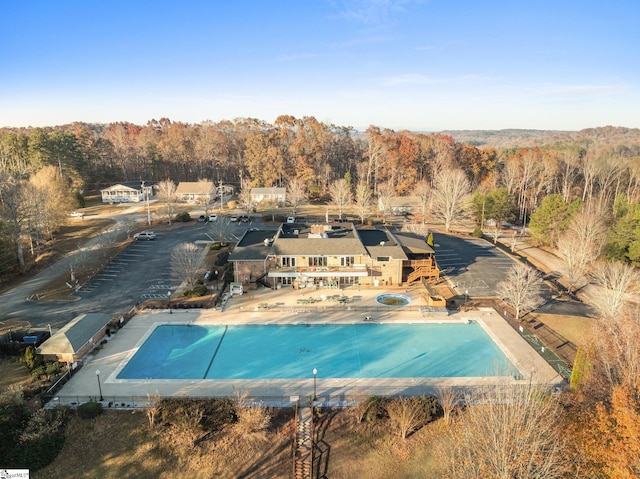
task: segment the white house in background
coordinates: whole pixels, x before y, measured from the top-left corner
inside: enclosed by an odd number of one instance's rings
[[[406,213],[418,212],[420,210],[420,206],[421,202],[419,197],[415,196],[394,196],[389,199],[389,203],[387,207],[388,212],[395,215],[400,215]],[[381,212],[383,208],[382,204],[379,200],[378,204],[378,208]]]
[[[122,182],[101,190],[102,198],[102,203],[115,203],[136,202],[140,202],[145,200],[149,197],[153,196],[153,187],[152,185],[142,181],[129,181],[125,182]]]
[[[177,201],[191,203],[212,204],[216,196],[216,188],[212,181],[199,181],[197,182],[180,182],[176,189],[176,197]]]
[[[282,206],[286,203],[286,188],[282,187],[272,187],[268,188],[251,188],[251,202],[254,204],[268,203],[275,204]]]

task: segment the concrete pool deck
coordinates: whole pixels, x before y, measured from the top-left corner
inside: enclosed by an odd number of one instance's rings
[[[249,391],[251,396],[275,405],[288,405],[298,396],[301,400],[310,398],[314,394],[313,364],[309,364],[309,379],[299,380],[117,380],[118,373],[155,327],[160,324],[231,325],[254,324],[305,324],[309,323],[342,324],[363,322],[368,315],[374,321],[382,323],[431,323],[477,321],[521,373],[522,378],[510,377],[424,378],[382,379],[324,378],[325,371],[318,371],[316,387],[318,401],[327,404],[346,404],[353,399],[374,395],[397,395],[432,394],[436,386],[451,386],[463,390],[490,384],[534,384],[552,388],[565,385],[562,377],[494,310],[486,308],[443,316],[424,316],[417,306],[426,306],[418,288],[395,291],[389,288],[305,291],[288,288],[280,290],[259,290],[231,298],[224,311],[210,309],[194,310],[146,310],[133,318],[90,357],[85,360],[84,365],[63,387],[51,404],[81,403],[99,397],[101,388],[105,406],[111,404],[124,407],[145,405],[148,394],[164,397],[201,397],[234,396],[236,391],[241,392]],[[381,306],[374,300],[378,294],[396,292],[412,298],[411,308]],[[336,302],[336,297],[344,295],[350,299],[344,304]],[[311,304],[300,304],[300,300],[319,299]],[[371,306],[373,311],[363,312],[362,306]],[[275,305],[277,310],[269,310],[267,305]]]

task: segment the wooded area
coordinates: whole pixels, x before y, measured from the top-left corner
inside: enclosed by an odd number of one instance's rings
[[[83,205],[83,193],[125,181],[138,180],[153,183],[207,180],[236,186],[236,190],[269,186],[286,186],[296,203],[293,208],[308,200],[327,201],[341,212],[352,203],[362,223],[373,214],[373,202],[384,202],[394,195],[419,197],[421,220],[441,222],[448,231],[454,223],[473,216],[482,229],[492,220],[496,237],[505,221],[530,226],[533,238],[540,243],[554,247],[578,211],[600,218],[606,227],[601,236],[608,257],[636,264],[640,261],[640,130],[608,127],[569,133],[532,132],[524,129],[519,140],[518,129],[484,134],[490,138],[509,138],[509,148],[477,147],[454,140],[452,136],[433,133],[398,132],[373,126],[361,134],[352,128],[321,123],[311,116],[300,119],[284,115],[271,124],[254,119],[188,124],[165,119],[152,120],[143,126],[126,123],[98,124],[76,123],[59,127],[0,130],[0,164],[1,242],[0,275],[25,270],[25,258],[37,256],[39,245],[51,239],[68,212]],[[529,144],[538,137],[542,146],[517,147],[519,141]],[[473,132],[456,133],[468,138]]]

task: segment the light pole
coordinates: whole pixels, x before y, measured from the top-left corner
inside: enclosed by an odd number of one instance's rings
[[[98,370],[96,370],[96,374],[99,388],[100,397],[100,401],[104,401],[101,388],[100,375],[100,371]]]
[[[464,305],[466,308],[466,304],[468,299],[468,289],[466,289],[465,292],[465,298]]]
[[[218,274],[219,274],[218,270],[215,270],[215,274],[216,282],[216,291],[218,290],[219,284]]]
[[[316,386],[317,382],[316,383],[317,377],[317,368],[314,368],[313,370],[314,384],[314,390],[313,401],[316,401],[317,397],[317,393],[316,395],[317,390]]]

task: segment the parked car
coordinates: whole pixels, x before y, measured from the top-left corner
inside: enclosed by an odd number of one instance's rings
[[[240,222],[244,223],[248,223],[252,220],[251,219],[250,217],[246,215],[243,215],[239,217]]]
[[[156,239],[156,235],[154,231],[144,231],[137,233],[134,235],[134,239],[137,240],[154,240]]]
[[[233,214],[231,215],[230,216],[230,221],[233,222],[238,222],[238,216],[237,214]]]
[[[69,216],[74,217],[84,217],[86,213],[78,211],[74,211],[71,213],[69,213]]]
[[[288,217],[287,218],[287,222],[288,224],[292,224],[295,223],[296,219],[294,218],[296,217],[290,216]]]
[[[200,215],[198,219],[199,224],[200,223],[203,223],[207,221],[207,219],[204,215]]]
[[[214,222],[217,221],[218,217],[217,214],[210,214],[208,218],[209,223],[210,222]]]

